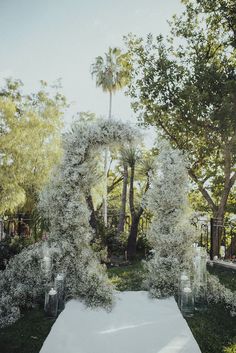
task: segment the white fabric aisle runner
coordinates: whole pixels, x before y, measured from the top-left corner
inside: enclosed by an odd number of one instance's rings
[[[154,299],[150,299],[147,292],[142,291],[134,292],[118,292],[116,305],[113,310],[109,313],[101,309],[92,310],[85,307],[81,302],[74,300],[68,302],[64,311],[62,312],[53,326],[49,335],[45,341],[40,353],[199,353],[201,352],[185,320],[182,316],[178,308],[174,298],[160,300]]]

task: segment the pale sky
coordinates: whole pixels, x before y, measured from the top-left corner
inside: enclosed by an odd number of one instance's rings
[[[66,115],[65,119],[68,126],[73,113],[80,111],[91,111],[99,115],[107,116],[108,110],[108,95],[103,93],[101,89],[96,87],[95,82],[91,77],[90,68],[96,56],[105,54],[109,46],[122,46],[122,37],[130,32],[144,36],[149,33],[166,35],[168,31],[167,21],[173,14],[181,12],[182,6],[180,0],[122,0],[116,1],[106,0],[0,0],[0,83],[4,77],[20,78],[24,83],[27,91],[31,92],[39,86],[39,80],[44,79],[50,84],[58,78],[62,78],[63,91],[69,102],[74,102],[70,110]],[[135,121],[135,117],[130,108],[129,99],[121,92],[115,95],[113,102],[113,117],[122,119]]]

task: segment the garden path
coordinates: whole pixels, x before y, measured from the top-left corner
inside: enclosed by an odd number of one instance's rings
[[[150,298],[147,292],[142,291],[116,292],[116,304],[114,308],[111,312],[107,312],[101,309],[88,309],[81,302],[74,300],[68,302],[65,309],[60,315],[55,323],[40,352],[41,353],[148,353],[200,353],[200,350],[185,320],[182,316],[174,299],[175,298],[171,298],[159,300]]]

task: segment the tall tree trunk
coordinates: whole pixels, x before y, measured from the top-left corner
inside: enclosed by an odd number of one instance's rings
[[[107,213],[108,207],[108,189],[107,191],[108,185],[107,178],[108,160],[108,153],[109,151],[107,146],[105,150],[104,165],[104,182],[103,199],[103,213],[104,223],[105,227],[107,227],[108,221]]]
[[[138,231],[138,227],[141,214],[140,216],[136,215],[134,204],[134,182],[135,166],[135,162],[134,164],[129,167],[131,167],[130,172],[130,184],[129,197],[129,201],[131,217],[131,226],[128,240],[127,251],[127,255],[129,260],[131,260],[135,257],[136,253],[136,244]]]
[[[210,256],[211,260],[213,260],[215,256],[219,256],[221,241],[222,236],[223,232],[223,218],[218,218],[218,215],[216,214],[215,213],[214,218],[211,219],[211,239]]]
[[[119,236],[124,230],[125,219],[126,211],[127,190],[128,182],[128,167],[127,163],[124,163],[123,168],[124,166],[123,175],[123,185],[121,201],[121,206],[119,214],[119,219],[117,231],[117,236]]]
[[[211,224],[211,257],[213,260],[214,256],[219,256],[219,247],[221,242],[224,222],[225,211],[229,195],[232,188],[236,180],[236,172],[232,172],[232,146],[229,145],[228,142],[225,142],[224,151],[224,185],[221,193],[220,202],[216,204],[207,190],[198,179],[196,175],[195,175],[193,171],[189,170],[189,174],[192,179],[196,182],[198,186],[200,191],[207,202],[212,211],[213,216],[213,220]]]
[[[129,235],[127,249],[127,255],[129,260],[133,260],[136,254],[136,249],[138,232],[139,222],[144,209],[140,208],[140,210],[133,218],[132,216],[132,221]]]
[[[108,184],[107,180],[108,162],[108,157],[109,149],[107,146],[105,150],[104,167],[104,184],[103,203],[103,210],[104,224],[106,228],[108,224]],[[109,107],[108,120],[111,120],[112,104],[112,91],[109,91]]]
[[[231,243],[229,247],[228,248],[227,250],[226,248],[226,256],[227,258],[231,258],[233,254],[234,256],[236,252],[236,236],[235,236],[231,238]]]
[[[89,222],[91,227],[94,229],[96,237],[98,234],[97,221],[94,207],[92,197],[90,193],[86,198],[86,200],[88,207],[91,212],[90,218]]]
[[[131,226],[128,241],[127,249],[127,253],[128,259],[132,260],[134,257],[136,253],[136,241],[137,237],[138,225],[136,218],[136,215],[134,205],[134,181],[135,167],[135,163],[133,163],[130,167],[130,184],[129,197],[129,201],[131,217]]]
[[[213,226],[212,233],[212,245],[211,258],[214,258],[214,256],[219,256],[219,251],[222,239],[224,222],[225,211],[229,195],[233,185],[234,185],[236,179],[236,175],[235,171],[231,177],[232,169],[231,171],[232,162],[231,147],[226,141],[224,149],[224,186],[222,191],[221,198],[219,204],[215,210],[214,209],[213,215],[216,221],[217,226]]]
[[[112,114],[111,116],[112,112],[112,91],[109,91],[109,110],[108,119],[111,120],[112,118]]]
[[[130,182],[130,186],[129,199],[131,218],[131,226],[128,240],[127,251],[127,255],[129,260],[133,260],[136,254],[136,249],[138,232],[139,222],[144,210],[142,206],[140,206],[138,211],[137,212],[135,211],[134,202],[134,181],[135,165],[133,165],[132,167],[131,165]],[[147,171],[147,183],[145,189],[145,193],[146,193],[150,186],[150,184],[149,175]]]

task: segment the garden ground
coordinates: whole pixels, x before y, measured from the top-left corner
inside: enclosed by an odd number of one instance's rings
[[[236,319],[231,317],[222,305],[212,305],[204,312],[196,313],[193,318],[188,318],[188,323],[200,348],[203,353],[236,353],[236,327],[235,323]],[[42,308],[38,308],[25,313],[23,317],[16,323],[10,327],[0,331],[0,353],[38,353],[45,339],[49,333],[54,321],[45,318]],[[143,270],[140,262],[130,266],[118,268],[112,268],[108,270],[109,277],[116,286],[118,290],[142,290],[141,284],[143,276]],[[218,268],[209,268],[210,272],[218,275],[220,281],[232,290],[236,290],[236,279],[235,272],[227,270],[223,270]]]

